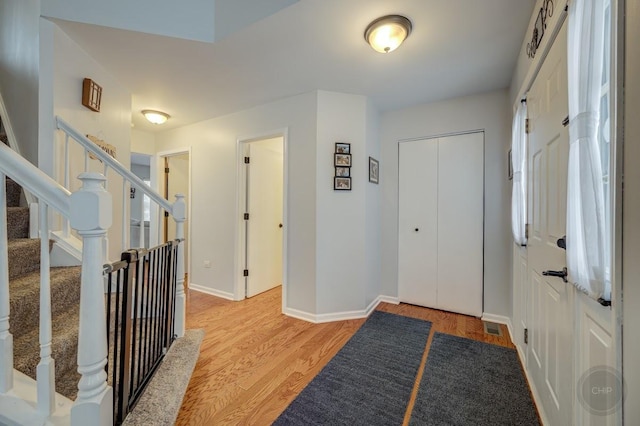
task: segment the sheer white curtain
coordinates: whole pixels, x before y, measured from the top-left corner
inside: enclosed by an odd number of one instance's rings
[[[526,203],[526,131],[525,127],[527,111],[526,110],[526,103],[522,101],[513,117],[511,158],[513,170],[512,191],[512,229],[514,241],[521,246],[526,245],[525,227],[527,214]]]
[[[610,301],[610,292],[605,277],[605,208],[602,171],[598,138],[600,99],[603,65],[604,29],[604,0],[580,0],[570,2],[568,22],[568,72],[569,88],[570,141],[567,196],[567,261],[570,280],[580,289],[596,300],[602,298]]]

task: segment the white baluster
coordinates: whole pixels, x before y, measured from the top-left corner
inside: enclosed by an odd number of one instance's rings
[[[113,422],[112,402],[113,398],[112,388],[107,385],[105,368],[107,357],[106,319],[102,273],[103,258],[102,247],[103,239],[112,223],[112,204],[111,195],[102,187],[106,177],[96,173],[82,173],[79,177],[83,184],[81,189],[71,195],[71,225],[83,239],[79,338],[78,343],[78,371],[82,376],[78,385],[79,392],[71,411],[71,425],[97,425],[112,426]]]
[[[46,416],[48,416],[53,413],[55,400],[55,362],[52,356],[52,322],[50,276],[49,236],[48,215],[48,205],[41,201],[39,218],[40,222],[40,236],[41,242],[40,249],[40,308],[39,327],[40,361],[37,367],[36,375],[37,381],[37,401],[38,411]]]
[[[175,328],[175,333],[177,337],[184,337],[186,318],[186,300],[184,291],[185,271],[185,258],[184,249],[185,241],[181,241],[178,247],[177,254],[177,263],[176,272],[177,276],[176,289]],[[183,194],[176,194],[176,200],[173,205],[172,212],[173,217],[176,223],[176,239],[184,240],[184,223],[186,219],[186,205]]]
[[[8,250],[7,215],[6,205],[7,205],[5,181],[5,175],[0,173],[0,216],[0,393],[4,393],[10,391],[13,387],[13,336],[9,331],[10,305],[9,296]]]
[[[69,135],[65,133],[64,161],[64,187],[68,190],[70,187],[70,177],[69,154]],[[70,223],[68,218],[63,217],[63,234],[64,238],[68,238],[70,235]]]
[[[131,198],[129,195],[130,191],[127,191],[128,181],[125,179],[123,179],[122,198],[122,220],[121,249],[122,253],[128,249],[129,243],[127,240],[127,229],[130,225],[130,219],[126,218],[127,206],[127,200]]]

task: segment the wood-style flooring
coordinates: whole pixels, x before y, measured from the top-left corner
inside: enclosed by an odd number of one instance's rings
[[[281,315],[281,286],[255,297],[239,302],[232,302],[191,290],[187,294],[187,328],[202,328],[206,331],[200,354],[175,425],[270,425],[289,404],[351,337],[366,320],[362,319],[320,324],[314,324]],[[513,348],[505,326],[501,326],[502,337],[484,334],[482,320],[477,318],[405,304],[395,305],[382,302],[376,309],[430,321],[434,324],[423,357],[423,365],[429,349],[433,333],[437,331]],[[405,418],[407,424],[417,389],[416,385]]]

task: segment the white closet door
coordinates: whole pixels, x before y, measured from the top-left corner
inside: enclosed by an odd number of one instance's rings
[[[482,316],[483,276],[483,174],[484,138],[483,132],[448,137],[439,139],[438,211],[438,305],[439,309],[477,316]]]
[[[436,307],[437,291],[437,225],[438,139],[430,139],[399,144],[399,151],[399,268],[399,296],[401,301],[422,306]]]
[[[484,136],[482,132],[436,139],[426,139],[399,144],[399,299],[403,302],[477,316],[482,316],[483,276],[483,170]]]

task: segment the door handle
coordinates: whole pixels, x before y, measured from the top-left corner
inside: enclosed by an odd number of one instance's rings
[[[556,271],[550,270],[544,271],[543,270],[542,275],[547,276],[551,276],[558,277],[562,278],[565,283],[569,282],[568,281],[567,277],[568,275],[568,271],[566,267],[564,267],[562,271]]]
[[[278,226],[279,228],[283,228],[283,224],[281,222]]]
[[[558,239],[556,243],[558,247],[563,249],[566,250],[566,235],[559,239]]]

